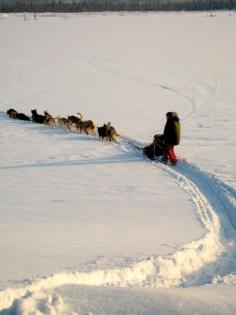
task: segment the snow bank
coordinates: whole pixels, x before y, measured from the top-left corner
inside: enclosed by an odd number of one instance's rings
[[[9,14],[4,13],[0,13],[0,18],[8,18],[9,16]]]
[[[33,293],[64,285],[69,285],[73,284],[78,285],[105,286],[104,285],[125,287],[130,286],[153,287],[157,288],[166,287],[172,287],[184,285],[184,278],[187,274],[197,270],[205,264],[215,260],[216,254],[220,249],[220,243],[209,233],[203,240],[191,243],[182,250],[169,257],[159,257],[137,263],[133,266],[125,268],[108,270],[99,270],[86,273],[77,272],[71,273],[59,273],[28,285],[26,287],[17,289],[6,289],[0,293],[0,309],[2,310],[12,305],[24,305],[24,298],[22,299],[28,292]]]
[[[43,314],[54,315],[58,315],[71,314],[67,307],[64,303],[62,298],[57,294],[51,295],[42,291],[32,293],[28,292],[22,297],[19,299],[15,299],[10,308],[0,313],[4,315],[9,315],[13,314],[18,315],[22,314],[39,315]]]
[[[230,274],[229,274],[223,277],[219,276],[219,275],[214,278],[213,281],[214,284],[220,284],[218,283],[223,284],[221,283],[225,284],[236,285],[236,273],[232,273]]]

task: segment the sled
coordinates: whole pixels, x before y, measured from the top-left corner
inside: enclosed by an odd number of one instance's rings
[[[150,159],[153,160],[157,159],[165,154],[164,152],[165,144],[164,136],[160,134],[158,134],[154,136],[153,141],[152,143],[144,147],[140,148],[138,148],[144,152],[142,153]]]

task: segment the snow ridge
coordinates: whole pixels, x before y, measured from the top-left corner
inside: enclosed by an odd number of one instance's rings
[[[187,192],[195,204],[199,219],[201,220],[203,224],[209,231],[208,235],[212,242],[212,247],[208,249],[208,253],[210,256],[215,247],[215,260],[214,258],[210,264],[210,260],[195,272],[190,272],[186,277],[184,285],[187,286],[192,286],[201,285],[217,281],[219,278],[221,283],[226,278],[235,279],[235,277],[230,276],[235,273],[236,267],[235,259],[236,257],[236,248],[235,244],[236,236],[236,224],[235,193],[234,189],[230,187],[213,176],[184,160],[182,160],[176,168],[167,167],[163,165],[159,165],[164,171],[175,179],[178,185]],[[206,242],[207,235],[202,240],[204,246],[209,242]],[[199,198],[199,193],[204,197],[201,201]],[[197,193],[192,190],[194,186],[198,191]],[[192,183],[188,186],[185,182]],[[199,209],[198,205],[202,206],[201,210]],[[201,202],[205,199],[205,204]],[[218,249],[217,248],[217,243],[219,244]]]
[[[9,288],[0,292],[0,310],[5,310],[0,314],[8,314],[6,309],[23,310],[25,305],[34,305],[34,309],[45,307],[56,310],[57,315],[66,307],[60,297],[54,297],[50,295],[45,298],[42,292],[49,290],[62,285],[74,284],[79,285],[106,286],[116,286],[125,287],[129,286],[144,287],[165,288],[194,285],[207,283],[213,281],[223,281],[224,277],[232,271],[230,263],[226,265],[225,269],[220,270],[218,266],[222,265],[222,260],[232,262],[236,251],[233,245],[229,248],[229,244],[235,236],[235,223],[233,215],[235,211],[235,193],[233,190],[186,161],[180,161],[179,166],[173,168],[154,162],[148,162],[149,166],[160,167],[169,176],[173,177],[177,184],[188,194],[195,206],[196,212],[199,219],[207,231],[206,235],[200,239],[184,245],[182,249],[171,255],[165,256],[150,257],[150,259],[144,260],[127,267],[107,270],[96,270],[89,272],[63,272],[29,283],[25,287],[14,289]],[[130,146],[130,142],[123,138],[119,145],[121,150],[128,151],[136,156],[140,154]],[[136,143],[132,140],[133,148]],[[207,275],[202,273],[207,270]],[[225,251],[229,249],[229,254]]]
[[[64,303],[63,299],[57,294],[49,294],[43,291],[38,291],[33,293],[27,292],[24,296],[20,298],[16,298],[12,304],[9,308],[1,312],[0,313],[4,315],[19,314],[25,314],[38,315],[42,314],[57,315],[69,314],[69,309]]]

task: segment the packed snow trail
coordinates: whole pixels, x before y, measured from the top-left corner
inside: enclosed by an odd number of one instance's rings
[[[172,177],[176,182],[187,194],[191,199],[195,207],[198,218],[207,230],[206,235],[201,239],[186,244],[179,250],[172,255],[151,257],[147,259],[126,267],[107,270],[96,270],[89,272],[62,272],[42,279],[37,281],[29,282],[25,287],[13,289],[9,288],[0,292],[0,310],[4,310],[2,314],[10,307],[15,307],[21,305],[30,299],[35,301],[39,298],[47,303],[52,302],[50,307],[54,307],[53,301],[57,301],[62,309],[64,308],[63,302],[58,298],[45,299],[41,297],[41,293],[59,286],[68,285],[115,286],[125,287],[130,286],[140,287],[167,288],[185,286],[191,286],[213,282],[218,277],[222,278],[236,269],[233,263],[236,251],[233,242],[235,239],[235,191],[201,170],[187,162],[181,159],[179,165],[173,168],[159,163],[149,161],[145,159],[144,161],[151,167],[160,167],[167,175]],[[134,157],[140,156],[141,152],[135,151],[134,146],[140,144],[127,138],[122,138],[118,146],[121,151],[125,151]]]
[[[154,166],[162,169],[165,173],[174,178],[176,182],[189,196],[194,203],[200,220],[209,231],[215,231],[218,236],[217,240],[222,248],[218,253],[216,261],[210,264],[207,263],[201,270],[189,274],[185,280],[184,286],[190,286],[201,285],[212,282],[223,282],[229,279],[235,283],[235,277],[231,277],[231,271],[233,274],[236,270],[236,247],[235,243],[236,239],[236,191],[231,187],[212,175],[200,169],[194,165],[183,159],[180,159],[176,167],[170,167],[158,162],[153,162],[148,160],[148,162]],[[131,145],[134,151],[136,146],[140,148],[141,144],[139,142],[126,138],[121,148],[127,148],[127,143]],[[219,224],[217,229],[218,222]]]

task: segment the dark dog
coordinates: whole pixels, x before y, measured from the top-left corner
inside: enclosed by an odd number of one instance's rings
[[[102,127],[98,127],[98,135],[103,139],[107,140],[111,142],[112,141],[117,142],[120,136],[117,132],[115,128],[112,126],[110,122],[107,122],[109,123],[103,125]]]
[[[13,109],[9,109],[8,111],[7,109],[7,113],[10,118],[12,114],[13,113],[17,113],[17,111]]]
[[[106,136],[108,129],[106,124],[102,124],[104,125],[102,127],[98,127],[98,132],[99,138],[100,138],[104,139]]]
[[[13,109],[9,109],[7,112],[7,113],[10,118],[22,120],[26,121],[30,121],[30,118],[23,113],[19,113],[15,110]]]
[[[33,122],[43,124],[46,119],[46,116],[42,115],[40,115],[38,114],[36,109],[32,110],[31,109],[32,117]]]

